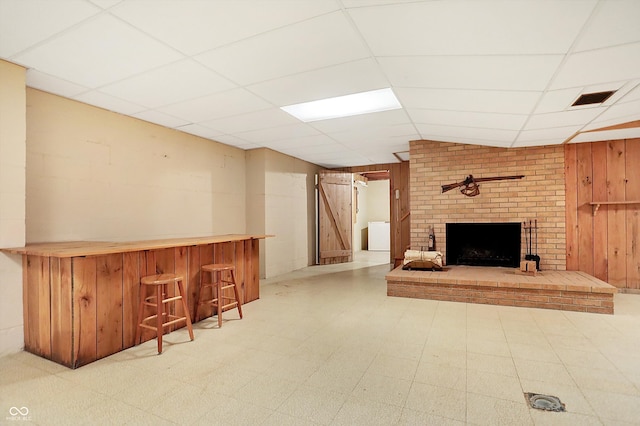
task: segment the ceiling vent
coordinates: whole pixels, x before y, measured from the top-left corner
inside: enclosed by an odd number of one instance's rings
[[[583,94],[571,105],[574,106],[580,106],[585,105],[600,104],[604,102],[612,96],[616,91],[602,91],[604,92],[599,92]]]

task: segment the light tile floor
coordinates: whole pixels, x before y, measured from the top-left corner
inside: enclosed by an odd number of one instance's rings
[[[506,425],[611,425],[640,424],[640,295],[617,294],[615,316],[386,297],[385,275],[389,270],[388,253],[361,253],[352,264],[311,267],[261,282],[261,299],[244,306],[245,319],[239,321],[235,310],[227,313],[222,329],[217,329],[214,318],[195,324],[196,341],[190,342],[184,328],[166,336],[164,354],[157,356],[155,339],[73,371],[25,352],[0,358],[0,424],[21,424],[26,421],[44,425],[96,424],[297,425],[428,425],[451,424]],[[557,395],[567,405],[564,414],[529,409],[524,398],[524,391]]]

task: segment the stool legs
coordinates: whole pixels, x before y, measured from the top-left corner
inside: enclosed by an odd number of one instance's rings
[[[162,353],[163,337],[165,327],[184,321],[185,321],[190,336],[190,340],[194,340],[194,336],[182,278],[171,274],[161,274],[152,276],[143,277],[141,281],[139,300],[138,319],[135,341],[138,345],[141,340],[141,328],[156,330],[158,354]],[[183,312],[183,316],[174,315],[170,313],[168,303],[173,302],[181,299]],[[179,296],[168,297],[167,284],[177,284]],[[145,306],[147,306],[155,308],[155,314],[145,317],[144,312]],[[145,289],[149,285],[155,286],[154,295],[147,297]],[[146,323],[152,321],[156,323],[153,325]]]
[[[203,305],[210,305],[215,308],[215,313],[218,317],[218,328],[222,327],[222,319],[223,311],[227,308],[237,307],[241,320],[243,316],[240,299],[240,295],[236,284],[234,267],[231,265],[211,264],[213,265],[204,265],[201,270],[200,277],[200,289],[196,305],[196,312],[194,316],[197,321],[198,308]],[[203,300],[203,292],[206,287],[211,287],[211,299]],[[233,288],[234,294],[233,298],[224,295],[224,289]],[[203,277],[206,272],[211,273],[211,283],[205,283]],[[223,276],[223,271],[229,271],[230,278],[226,280]],[[225,303],[225,301],[230,301],[230,303]]]

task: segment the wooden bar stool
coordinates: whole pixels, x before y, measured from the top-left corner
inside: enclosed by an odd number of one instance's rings
[[[155,330],[157,335],[158,354],[162,353],[162,338],[165,327],[185,321],[190,336],[190,340],[194,340],[192,325],[186,300],[186,295],[183,285],[183,277],[172,274],[160,274],[156,275],[146,276],[141,279],[140,300],[138,314],[138,326],[136,330],[136,344],[140,344],[141,334],[141,329],[144,328]],[[174,315],[170,313],[168,304],[178,300],[182,301],[183,316]],[[167,285],[177,283],[179,295],[169,296],[167,292]],[[155,286],[155,294],[147,297],[142,285],[147,286]],[[151,307],[155,307],[155,314],[144,317],[144,312],[145,306]]]
[[[231,264],[210,264],[201,266],[200,281],[200,289],[196,306],[196,319],[199,307],[203,305],[210,305],[216,308],[218,319],[218,327],[222,327],[222,314],[224,310],[231,308],[237,308],[241,319],[243,317],[239,293],[235,280],[235,267]],[[206,288],[211,288],[211,299],[203,300],[203,290]],[[203,277],[206,271],[211,273],[211,282],[205,284]],[[234,292],[234,297],[229,297],[224,295],[224,290],[233,288]],[[227,271],[229,278],[225,278],[223,272]]]

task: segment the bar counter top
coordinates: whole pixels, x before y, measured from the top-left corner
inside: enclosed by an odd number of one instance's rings
[[[194,237],[119,242],[91,241],[49,242],[28,244],[24,247],[8,248],[0,248],[0,251],[15,254],[62,258],[85,256],[92,256],[109,254],[161,249],[166,248],[191,246],[267,238],[273,235],[237,234],[228,234],[225,235]]]

